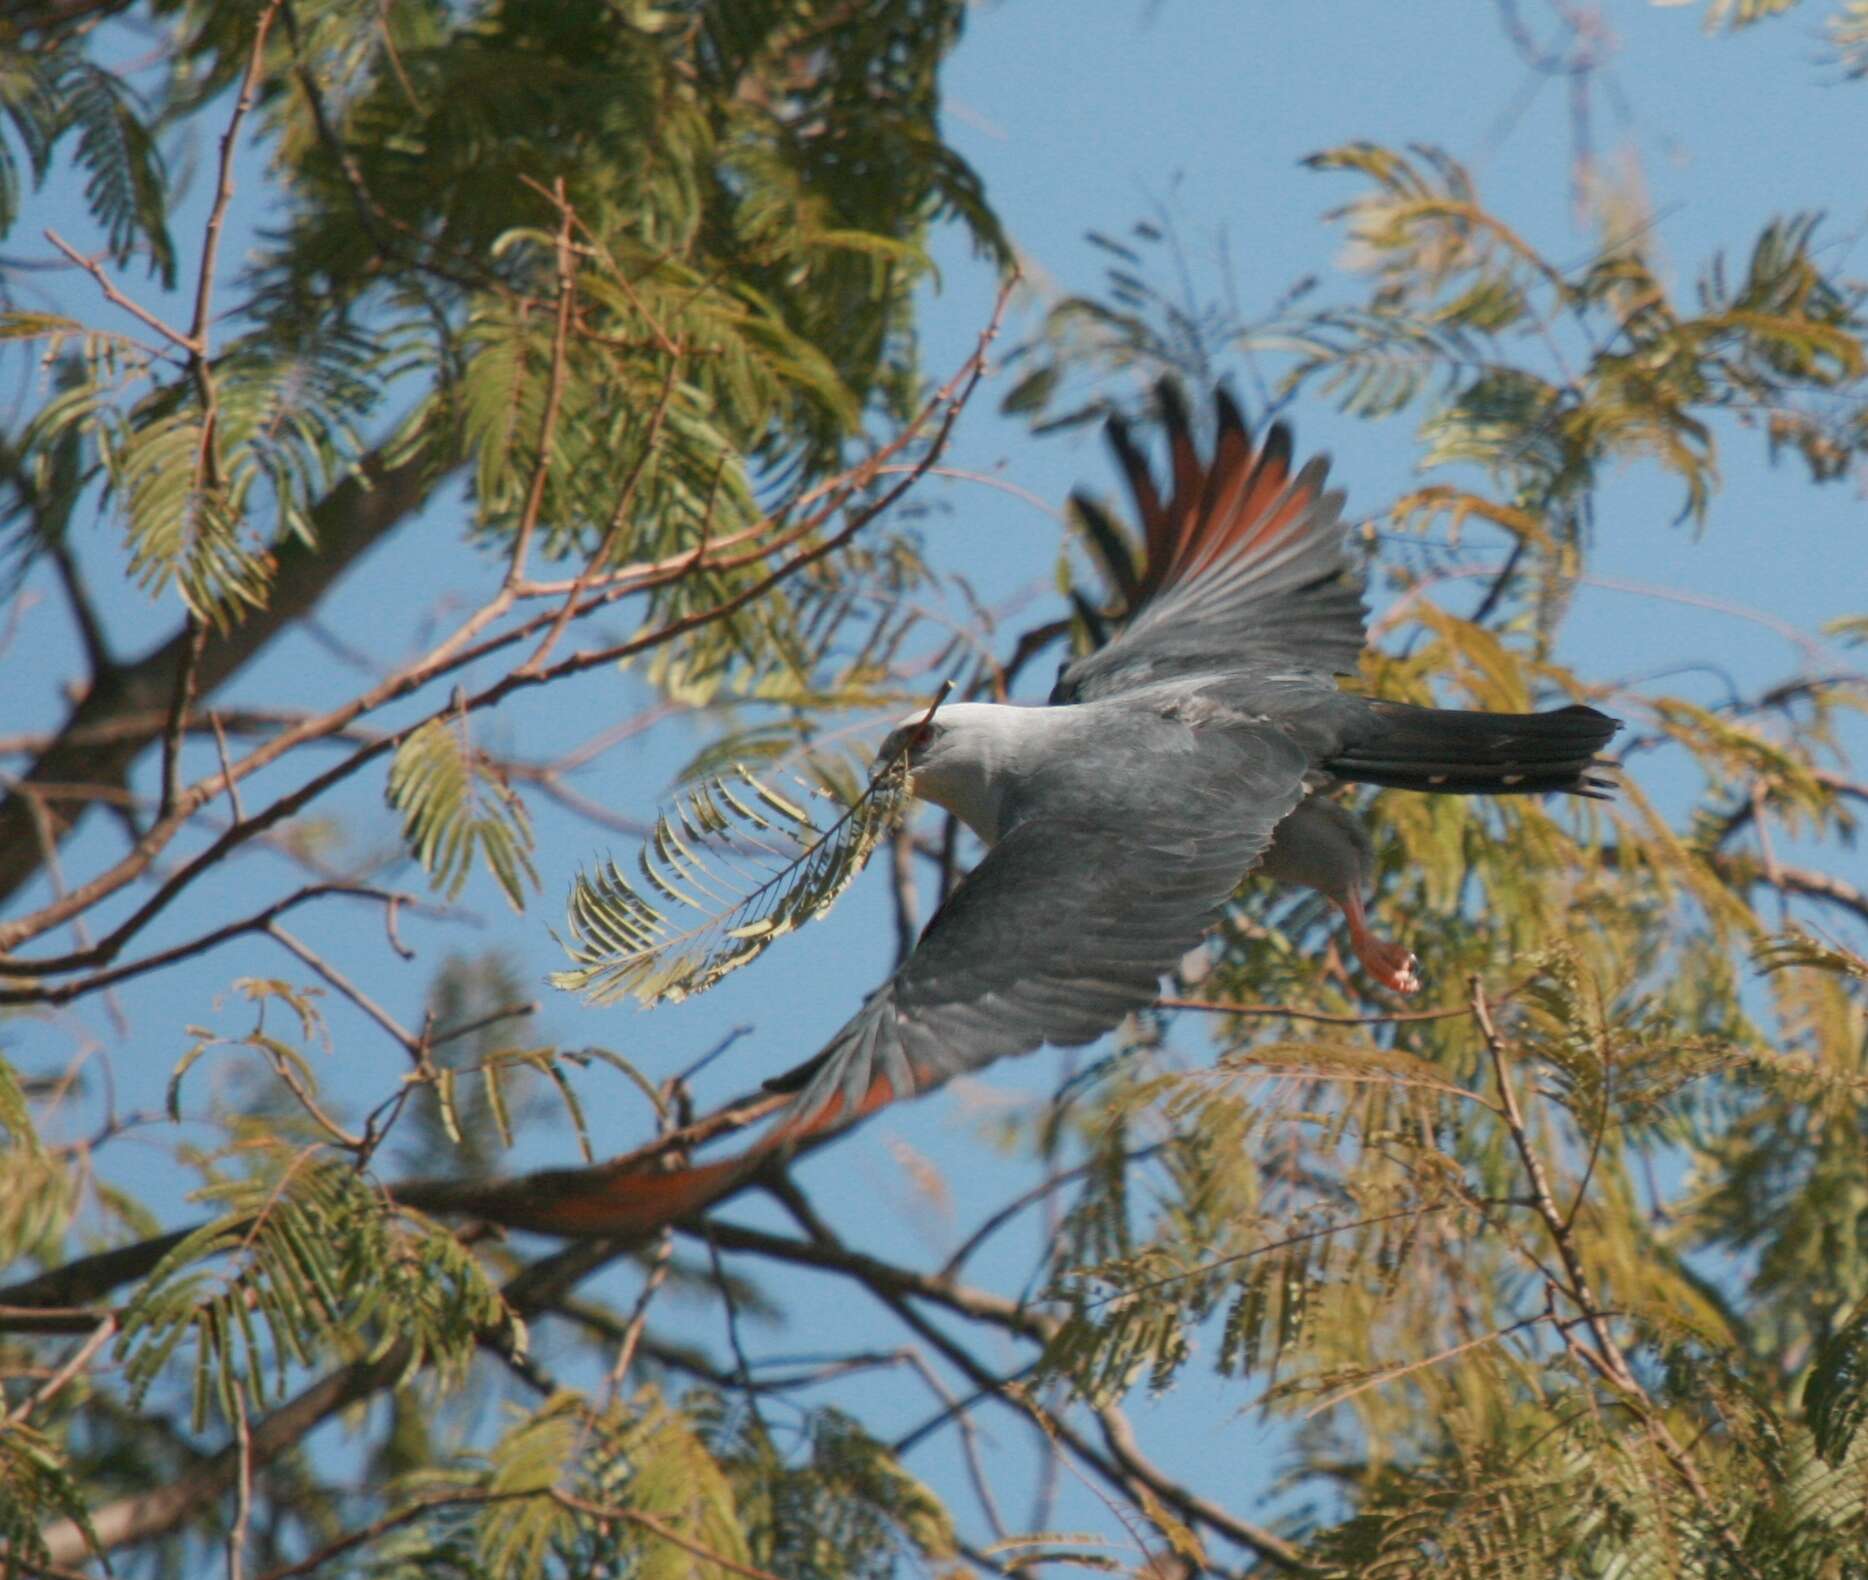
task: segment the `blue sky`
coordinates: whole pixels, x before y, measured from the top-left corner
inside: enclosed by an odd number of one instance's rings
[[[1232,293],[1250,318],[1308,273],[1339,297],[1342,233],[1321,216],[1357,191],[1356,178],[1303,169],[1302,156],[1351,139],[1440,144],[1470,165],[1490,206],[1558,260],[1588,252],[1571,203],[1572,110],[1565,84],[1530,72],[1489,5],[1173,0],[1048,6],[1022,0],[979,6],[945,77],[950,135],[979,171],[1025,260],[1029,288],[1002,343],[1014,344],[1046,301],[1098,287],[1107,258],[1084,237],[1170,213],[1201,289]],[[1822,57],[1820,4],[1731,37],[1706,37],[1700,8],[1619,1],[1599,7],[1612,66],[1590,95],[1594,145],[1602,160],[1638,163],[1662,256],[1684,284],[1722,247],[1742,254],[1770,215],[1822,209],[1833,268],[1862,273],[1868,85],[1843,83]],[[1748,685],[1827,660],[1787,635],[1864,608],[1862,481],[1812,491],[1793,462],[1770,469],[1755,440],[1723,433],[1725,484],[1699,537],[1676,524],[1677,484],[1631,467],[1603,487],[1592,585],[1581,590],[1564,652],[1591,679],[1637,676],[1709,652]],[[721,1097],[808,1056],[887,972],[893,951],[882,875],[870,873],[835,913],[702,1001],[652,1015],[586,1011],[541,986],[552,1040],[610,1045],[658,1078],[689,1062],[738,1025],[752,1027],[699,1093]],[[989,1139],[990,1120],[1051,1090],[1063,1057],[1048,1051],[895,1110],[803,1165],[802,1181],[841,1230],[893,1257],[932,1264],[989,1208],[1036,1177]],[[200,971],[141,983],[120,996],[133,1033],[123,1037],[96,999],[42,1024],[6,1026],[9,1055],[33,1071],[62,1063],[80,1042],[107,1050],[123,1107],[154,1107],[191,1023],[243,1030],[246,1012],[212,1000],[238,974],[305,977],[278,949],[249,939],[219,952]],[[559,962],[546,931],[572,869],[606,843],[588,828],[537,805],[542,895],[519,919],[479,880],[466,895],[484,928],[404,927],[423,957],[410,967],[392,961],[361,911],[303,911],[296,928],[411,1024],[432,970],[449,949],[510,948],[535,980]],[[991,598],[1051,599],[1060,532],[1047,513],[986,487],[952,482],[929,492],[941,507],[923,526],[931,559],[976,579]],[[1274,1480],[1277,1439],[1194,1370],[1178,1394],[1133,1406],[1148,1447],[1169,1470],[1248,1513]],[[475,587],[445,505],[356,573],[328,622],[349,643],[391,661],[421,641],[417,618],[450,586]],[[1057,507],[1078,483],[1113,488],[1102,446],[1089,431],[1038,441],[994,412],[1003,379],[967,411],[950,462],[1003,476]],[[1309,405],[1292,412],[1301,448],[1328,447],[1354,514],[1371,514],[1420,481],[1412,419],[1364,423]],[[818,1281],[785,1278],[774,1285],[792,1312],[787,1329],[753,1333],[759,1355],[898,1344],[901,1330]],[[924,316],[926,366],[938,378],[961,362],[987,318],[997,282],[958,237],[948,236]],[[639,704],[630,684],[604,673],[481,726],[502,746],[542,755]],[[50,725],[70,662],[55,599],[21,611],[0,732]],[[356,688],[321,644],[295,636],[241,678],[230,699],[309,704]],[[677,728],[646,754],[605,758],[579,787],[620,810],[646,817],[698,735]],[[347,1006],[334,1003],[327,1089],[362,1100],[399,1078],[401,1054]],[[251,856],[140,940],[156,949],[290,885],[280,862]],[[107,1151],[106,1170],[179,1217],[162,1131]],[[585,1086],[600,1150],[638,1141],[648,1121],[631,1090],[598,1073]],[[65,192],[33,197],[9,252],[37,256],[46,224],[87,248],[97,242]],[[122,649],[133,652],[171,627],[176,611],[126,591],[110,597],[107,616]],[[889,1372],[864,1383],[858,1400],[886,1426],[921,1419],[932,1403],[914,1379]],[[980,1281],[1015,1288],[1042,1225],[1036,1216],[978,1265]],[[351,787],[340,804],[366,845],[394,838],[377,779]],[[1054,1527],[1124,1538],[1093,1494],[1066,1481]],[[913,1466],[968,1508],[950,1436],[919,1451]],[[86,279],[62,275],[44,287],[68,310],[103,318]],[[1027,1448],[1027,1430],[1002,1414],[987,1423],[1008,1460]],[[539,1136],[519,1162],[570,1162],[571,1138]],[[101,581],[118,550],[113,529],[99,529],[86,552]],[[248,169],[236,220],[250,231],[261,180]],[[1517,9],[1540,36],[1555,31],[1548,7],[1526,0]],[[186,1106],[205,1109],[218,1072],[194,1075]],[[784,1221],[761,1203],[738,1203],[731,1215],[776,1226]],[[103,847],[96,829],[66,859],[73,871]],[[940,1196],[923,1190],[923,1162],[945,1182]],[[1026,1495],[1008,1490],[1008,1518],[1022,1520]],[[1661,600],[1655,586],[1690,594],[1700,605]],[[627,1301],[627,1274],[605,1287]]]

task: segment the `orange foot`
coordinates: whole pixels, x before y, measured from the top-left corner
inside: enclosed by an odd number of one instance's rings
[[[1352,893],[1346,901],[1340,902],[1349,924],[1352,949],[1365,969],[1376,981],[1393,991],[1406,995],[1417,993],[1421,987],[1417,958],[1402,945],[1379,937],[1369,928],[1367,915],[1359,894]]]

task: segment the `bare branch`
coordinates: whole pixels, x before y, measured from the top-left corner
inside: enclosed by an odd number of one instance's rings
[[[406,1029],[376,1001],[303,942],[276,925],[276,921],[270,918],[257,929],[274,939],[373,1020],[413,1057],[420,1059],[422,1040]]]
[[[853,1276],[961,1370],[975,1386],[1018,1409],[1019,1402],[1004,1398],[1002,1381],[980,1367],[970,1354],[917,1313],[908,1300],[922,1299],[1042,1345],[1056,1330],[1056,1321],[1036,1310],[968,1286],[887,1263],[834,1242],[794,1240],[712,1220],[705,1227],[681,1232],[712,1235],[723,1249],[741,1250]],[[1181,1514],[1264,1556],[1278,1567],[1301,1573],[1311,1572],[1295,1548],[1274,1534],[1240,1519],[1175,1483],[1141,1456],[1119,1411],[1096,1411],[1105,1446],[1102,1452],[1066,1422],[1052,1415],[1045,1418],[1071,1452],[1129,1494],[1131,1477]],[[1025,1400],[1023,1410],[1036,1408]]]
[[[251,1426],[247,1445],[231,1444],[165,1487],[125,1497],[91,1513],[98,1550],[108,1551],[164,1535],[221,1498],[235,1484],[244,1461],[257,1471],[297,1444],[321,1422],[405,1379],[413,1354],[406,1341],[393,1344],[380,1356],[339,1367]],[[570,1287],[614,1259],[623,1248],[613,1242],[591,1242],[574,1246],[530,1266],[506,1282],[502,1292],[506,1306],[524,1317],[556,1303]],[[44,1540],[54,1563],[77,1562],[92,1551],[83,1532],[71,1521],[58,1521],[45,1529]]]
[[[100,678],[114,669],[114,661],[94,607],[76,561],[67,543],[60,538],[46,544],[46,554],[56,571],[67,598],[87,659],[89,684],[95,685]]]
[[[115,1313],[108,1313],[97,1320],[89,1335],[57,1370],[31,1395],[6,1415],[0,1426],[11,1428],[29,1419],[33,1412],[53,1399],[76,1377],[81,1374],[100,1348],[114,1336],[118,1329]]]
[[[248,933],[269,931],[277,918],[315,899],[334,895],[373,900],[392,909],[402,903],[420,903],[417,897],[354,883],[322,883],[304,887],[253,915],[147,957],[67,983],[0,989],[0,1005],[37,1003],[62,1005],[130,979],[206,952],[234,938]]]
[[[377,1359],[341,1366],[253,1425],[246,1450],[233,1444],[167,1486],[122,1498],[92,1512],[91,1523],[100,1552],[148,1540],[172,1530],[221,1498],[236,1481],[243,1460],[262,1467],[299,1442],[319,1423],[394,1383],[406,1369],[412,1354],[406,1343],[396,1343]],[[79,1562],[90,1550],[83,1532],[70,1521],[58,1521],[43,1532],[46,1547],[55,1562]]]
[[[32,803],[43,787],[67,783],[123,787],[132,761],[158,739],[190,635],[185,629],[142,658],[99,675],[48,746],[0,807],[0,903],[13,894],[38,871],[43,859],[33,836]],[[434,457],[424,445],[391,468],[378,456],[369,456],[311,512],[317,549],[294,537],[272,549],[277,566],[267,605],[207,646],[197,674],[197,690],[204,695],[222,684],[314,605],[334,580],[411,512],[427,494]],[[133,869],[119,877],[114,869],[103,886],[83,885],[83,909],[146,869],[174,830],[145,835],[132,855]],[[29,933],[16,938],[0,927],[0,953],[17,946]],[[63,823],[55,832],[62,842],[71,827]],[[124,727],[127,720],[143,721],[135,728]]]
[[[555,249],[557,273],[557,309],[544,409],[540,421],[537,458],[512,549],[503,591],[509,594],[523,580],[529,550],[536,528],[549,478],[566,375],[570,325],[573,317],[575,266],[570,240],[575,216],[566,195],[562,176],[555,178],[550,196],[560,212],[560,226]]]
[[[123,294],[113,283],[97,259],[83,255],[54,230],[46,229],[43,233],[47,241],[71,261],[82,268],[96,280],[104,297],[114,305],[127,312],[179,348],[192,354],[198,349],[192,339],[175,330],[155,315]]]

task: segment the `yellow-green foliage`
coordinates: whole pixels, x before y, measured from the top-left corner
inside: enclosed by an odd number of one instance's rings
[[[891,764],[857,795],[853,803],[828,826],[820,827],[805,807],[740,766],[732,777],[712,780],[684,794],[673,813],[659,818],[636,863],[652,901],[612,862],[574,882],[568,910],[566,951],[577,965],[552,975],[552,983],[600,1005],[631,995],[646,1005],[689,998],[756,958],[773,942],[829,909],[855,878],[881,840],[893,829],[906,799],[906,777],[901,764]]]
[[[155,3],[131,10],[164,47],[153,104],[92,55],[128,35],[69,4],[0,20],[0,230],[14,247],[22,187],[75,167],[113,280],[154,300],[176,267],[165,147],[215,148],[249,63],[273,209],[253,255],[224,259],[201,329],[19,309],[0,321],[25,408],[0,443],[5,572],[69,582],[77,743],[0,856],[55,897],[0,992],[41,1021],[149,977],[202,1004],[234,976],[223,949],[284,945],[322,978],[238,976],[250,1029],[139,1018],[126,1046],[173,1066],[168,1117],[124,1111],[89,1044],[65,1071],[0,1065],[0,1250],[44,1268],[0,1298],[0,1567],[84,1562],[83,1511],[147,1544],[146,1568],[286,1571],[307,1558],[357,1575],[874,1577],[967,1564],[1369,1575],[1859,1580],[1868,1543],[1868,984],[1858,859],[1866,615],[1794,637],[1826,656],[1759,690],[1608,673],[1565,624],[1609,533],[1599,485],[1625,467],[1659,472],[1693,534],[1747,530],[1712,508],[1738,460],[1788,459],[1785,488],[1851,487],[1868,455],[1868,298],[1836,230],[1807,216],[1745,215],[1697,270],[1661,253],[1638,200],[1602,199],[1595,243],[1546,253],[1445,150],[1345,144],[1310,161],[1346,246],[1337,267],[1260,304],[1201,303],[1162,224],[1099,236],[1108,288],[1052,304],[1003,400],[1040,432],[1091,422],[1163,373],[1244,369],[1288,405],[1412,421],[1424,470],[1394,502],[1357,498],[1376,614],[1360,685],[1406,702],[1508,710],[1587,702],[1625,719],[1616,797],[1605,803],[1351,793],[1377,835],[1372,908],[1426,962],[1427,990],[1402,1013],[1370,1000],[1324,899],[1248,880],[1182,992],[1207,1015],[1150,1014],[1043,1104],[999,1106],[986,1126],[1035,1176],[944,1268],[872,1228],[867,1188],[812,1202],[809,1170],[760,1174],[791,1221],[545,1250],[473,1218],[480,1179],[543,1111],[557,1166],[687,1119],[675,1063],[551,1045],[519,973],[450,961],[410,1026],[321,955],[277,923],[301,899],[425,911],[336,869],[310,802],[381,756],[404,847],[449,900],[482,863],[516,910],[538,877],[523,784],[563,793],[548,769],[497,758],[482,723],[578,672],[610,673],[694,729],[679,793],[633,869],[609,861],[574,881],[564,986],[595,1002],[674,1000],[703,989],[833,903],[895,823],[900,772],[867,789],[851,713],[908,707],[947,674],[982,697],[1091,642],[1133,602],[1144,550],[1113,511],[1079,506],[1055,604],[1012,618],[925,563],[908,516],[864,525],[862,505],[928,453],[929,428],[845,476],[926,401],[912,318],[938,220],[1005,250],[976,180],[941,134],[938,69],[966,14],[954,0]],[[299,581],[407,529],[488,597],[429,657],[329,715],[234,715],[231,674],[302,608]],[[1108,1528],[1082,1538],[1021,1531],[1006,1499],[986,1541],[921,1481],[914,1449],[987,1413],[1096,1491]],[[1195,1387],[1274,1424],[1276,1465],[1224,1453],[1191,1497],[1151,1460],[1129,1393]],[[76,594],[70,546],[99,517],[119,574],[171,608],[168,666],[111,656]],[[155,1224],[110,1172],[120,1156],[198,1172],[208,1224]],[[854,1355],[807,1303],[859,1298],[904,1324],[895,1340]],[[365,1090],[321,1084],[318,1043],[386,1032]],[[265,832],[317,882],[255,899],[240,852]],[[870,1375],[927,1388],[920,1425],[868,1418]],[[1846,2],[1826,22],[1844,73],[1868,63],[1868,10]],[[133,827],[67,843],[69,779]],[[239,907],[187,927],[168,901],[211,873]],[[1710,28],[1765,22],[1785,5],[1711,0]],[[983,1269],[1044,1212],[1027,1265]],[[813,1282],[781,1302],[764,1276],[781,1259]],[[133,1278],[86,1254],[132,1234]]]
[[[523,910],[527,886],[537,884],[531,827],[524,805],[496,766],[468,742],[466,721],[442,718],[428,721],[410,734],[397,750],[389,772],[387,791],[388,803],[403,816],[403,839],[429,875],[435,888],[453,898],[458,897],[479,855],[515,911]]]
[[[115,1348],[134,1401],[169,1373],[170,1359],[185,1343],[192,1352],[191,1419],[198,1432],[214,1410],[227,1423],[283,1394],[294,1368],[340,1357],[377,1359],[397,1352],[404,1380],[431,1370],[444,1386],[459,1384],[483,1334],[493,1334],[523,1350],[525,1332],[478,1260],[441,1227],[397,1213],[348,1165],[296,1157],[279,1173],[227,1181],[202,1192],[221,1215],[183,1238],[160,1263],[125,1309]]]

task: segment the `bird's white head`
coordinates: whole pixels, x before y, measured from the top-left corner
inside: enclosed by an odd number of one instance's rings
[[[878,764],[906,757],[913,794],[953,812],[990,846],[998,838],[1000,814],[1009,779],[1017,764],[1017,745],[1038,710],[988,703],[956,703],[941,707],[931,719],[923,712],[899,722],[882,744]]]

